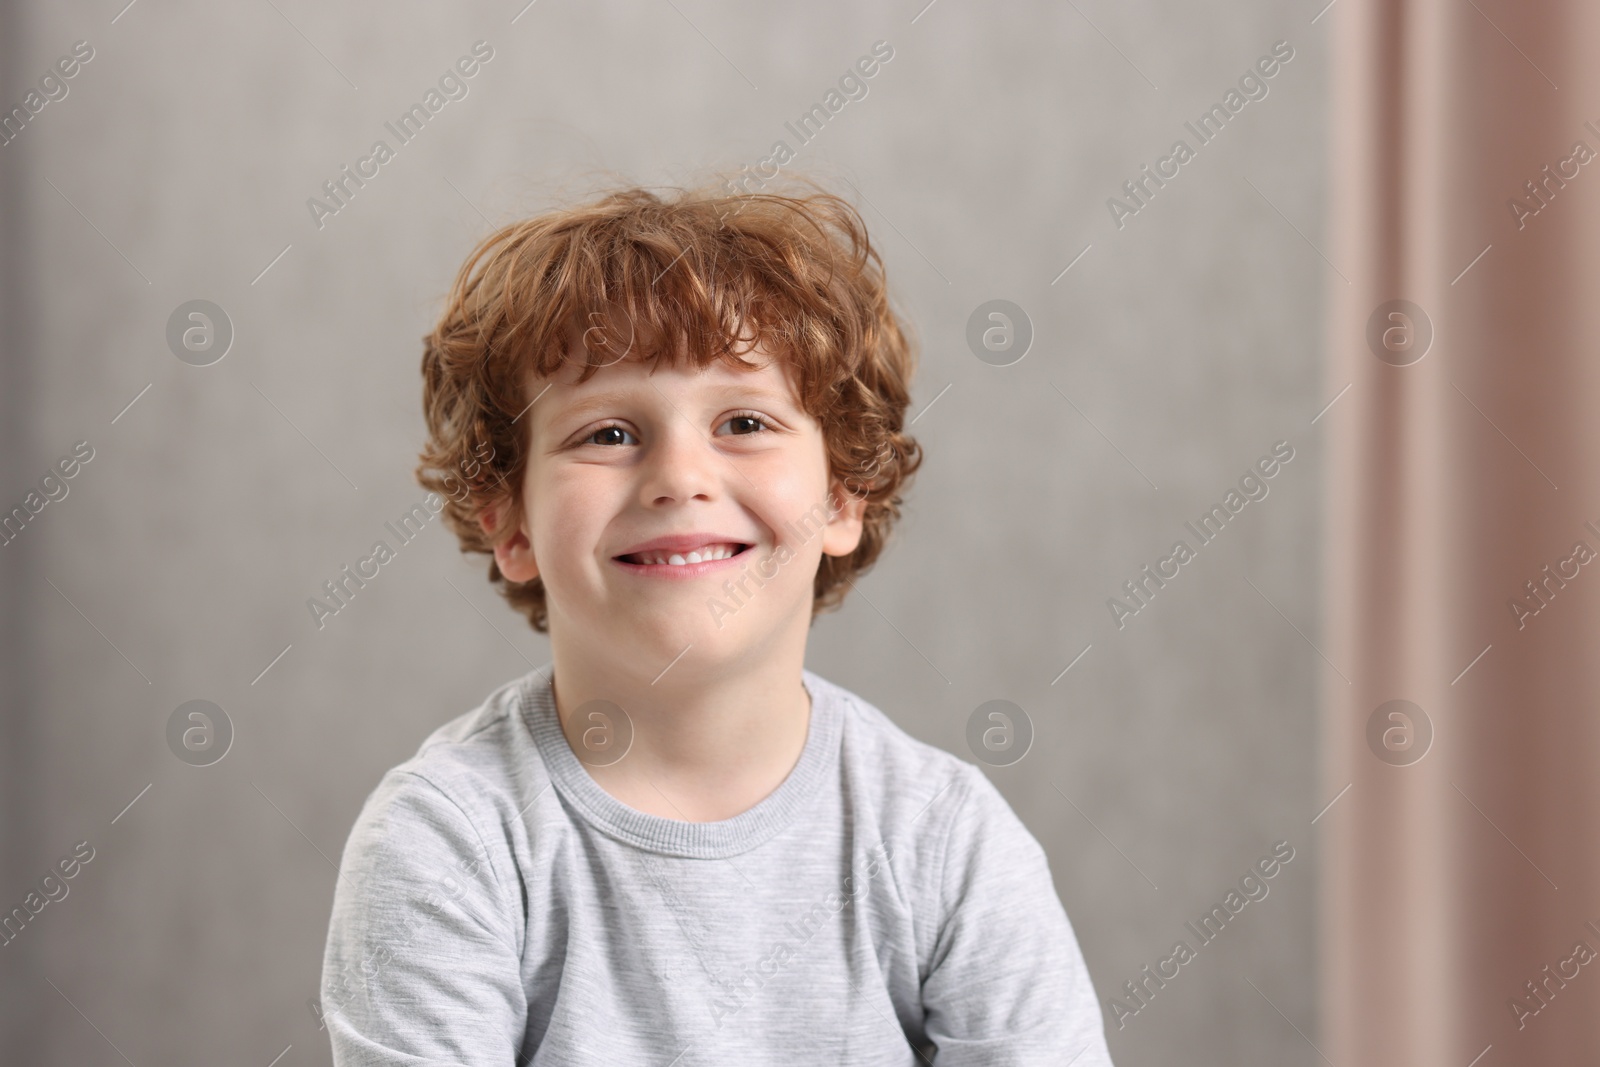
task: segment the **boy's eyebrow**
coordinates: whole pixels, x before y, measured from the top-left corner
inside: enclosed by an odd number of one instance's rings
[[[611,391],[588,396],[558,410],[552,417],[564,420],[579,417],[595,409],[603,408],[626,401],[632,397],[633,392]],[[767,387],[738,383],[726,383],[707,387],[709,392],[718,397],[739,396],[791,404],[791,398],[785,394]]]

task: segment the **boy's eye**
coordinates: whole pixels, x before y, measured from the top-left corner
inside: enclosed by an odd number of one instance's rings
[[[743,431],[736,430],[734,435],[743,436],[768,431],[772,428],[765,418],[754,412],[737,412],[722,425],[735,424],[747,428]],[[759,430],[753,430],[747,429],[753,424],[762,428]]]
[[[623,444],[627,442],[617,440],[615,435],[620,434],[626,437],[633,437],[624,427],[614,424],[610,424],[597,429],[585,438],[585,443],[591,442],[607,445]],[[597,443],[594,439],[603,435],[613,435]]]

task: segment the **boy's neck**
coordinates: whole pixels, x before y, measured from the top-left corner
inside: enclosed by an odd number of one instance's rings
[[[746,670],[719,665],[698,670],[679,661],[659,677],[636,676],[611,660],[557,654],[553,675],[555,702],[567,742],[597,784],[617,800],[642,813],[689,822],[719,821],[734,817],[759,803],[782,783],[797,763],[808,737],[812,700],[801,682],[802,656],[769,658]],[[632,728],[631,744],[623,758],[602,765],[581,746],[586,724],[573,714],[586,703],[600,698],[624,708]]]

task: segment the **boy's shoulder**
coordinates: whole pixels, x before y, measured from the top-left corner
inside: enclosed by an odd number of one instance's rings
[[[860,695],[808,670],[805,676],[840,702],[843,731],[840,756],[858,791],[873,797],[880,820],[892,825],[923,826],[924,833],[943,837],[958,813],[984,821],[1015,818],[1009,806],[987,775],[974,763],[947,750],[914,737],[883,710]]]
[[[974,766],[950,752],[914,737],[879,707],[857,693],[807,669],[804,673],[809,689],[836,702],[844,729],[844,744],[855,748],[855,755],[885,776],[910,777],[920,780],[947,780],[977,770]]]
[[[534,745],[522,723],[522,704],[527,685],[539,669],[497,685],[476,705],[437,726],[421,742],[413,755],[386,770],[370,797],[422,791],[445,798],[476,824],[482,819],[491,824],[524,792],[537,793],[548,781]]]

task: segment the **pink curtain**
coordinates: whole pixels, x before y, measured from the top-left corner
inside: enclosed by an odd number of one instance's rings
[[[1591,1062],[1600,1045],[1600,400],[1600,5],[1591,0],[1341,0],[1322,17],[1334,37],[1329,258],[1350,281],[1330,275],[1326,401],[1340,396],[1317,421],[1329,441],[1323,749],[1321,836],[1322,991],[1318,1051],[1336,1067],[1457,1067]]]

